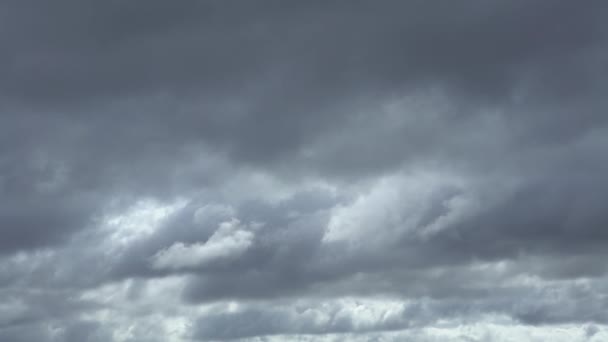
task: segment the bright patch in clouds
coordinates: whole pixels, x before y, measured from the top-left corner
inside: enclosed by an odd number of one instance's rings
[[[187,205],[188,201],[183,199],[178,200],[172,203],[165,204],[152,199],[145,199],[139,201],[123,213],[107,218],[105,224],[110,233],[112,242],[121,245],[127,245],[136,239],[140,239],[150,235],[155,231],[163,220]]]
[[[238,220],[233,219],[230,221],[222,222],[219,227],[211,237],[205,242],[186,245],[180,242],[174,244],[168,248],[157,253],[152,259],[152,264],[155,269],[176,269],[189,268],[208,265],[218,261],[228,260],[238,258],[251,246],[254,236],[252,232],[247,230]]]

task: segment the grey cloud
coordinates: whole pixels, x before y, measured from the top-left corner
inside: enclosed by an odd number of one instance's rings
[[[227,5],[216,2],[199,3],[190,1],[169,5],[160,1],[124,4],[109,1],[103,4],[63,1],[55,5],[32,6],[24,3],[5,5],[7,33],[4,38],[15,47],[7,58],[18,66],[40,68],[37,79],[26,79],[22,68],[10,68],[12,83],[21,94],[40,97],[65,97],[73,92],[104,93],[132,89],[137,91],[150,86],[160,87],[192,83],[215,84],[211,91],[222,89],[222,79],[240,81],[263,70],[279,68],[282,63],[296,71],[298,84],[312,85],[323,79],[331,82],[325,86],[357,85],[356,80],[397,83],[414,75],[456,79],[484,91],[489,91],[478,85],[495,83],[494,87],[508,79],[508,68],[551,55],[562,54],[601,40],[605,31],[601,20],[605,5],[594,1],[582,6],[563,1],[555,2],[542,1],[531,5],[522,1],[489,3],[477,1],[439,6],[418,1],[406,4],[389,0],[375,6],[361,2],[350,4],[317,2],[287,5],[272,0],[251,4]],[[298,70],[315,70],[311,76],[302,75]],[[307,63],[310,67],[299,68],[293,62]],[[14,18],[30,18],[29,24]],[[44,87],[52,82],[56,87]]]
[[[466,1],[457,3],[377,1],[287,3],[267,0],[229,4],[221,1],[109,1],[101,2],[62,0],[51,3],[9,0],[0,5],[0,40],[4,49],[0,62],[0,303],[21,303],[0,308],[0,339],[9,341],[140,340],[182,340],[192,332],[204,340],[284,334],[335,334],[345,338],[394,336],[382,330],[408,329],[415,340],[434,340],[404,322],[360,329],[346,321],[335,326],[291,321],[277,303],[388,296],[397,301],[431,301],[424,324],[434,327],[438,318],[479,320],[488,315],[506,315],[518,326],[608,324],[606,316],[606,223],[606,99],[608,8],[604,1]],[[220,224],[237,219],[248,238],[232,257],[194,258],[178,267],[154,267],[154,257],[183,244],[185,253],[215,241]],[[192,308],[223,305],[230,301],[247,308],[239,314],[203,315]],[[134,325],[131,335],[110,333],[124,328],[120,321],[106,322],[95,315],[104,310]],[[144,307],[175,314],[155,317],[132,313],[123,303]],[[151,293],[172,283],[169,299]],[[589,338],[602,339],[602,332],[590,332]],[[105,295],[109,286],[117,295]]]
[[[595,322],[605,324],[604,304],[598,295],[580,286],[571,286],[564,288],[549,286],[542,290],[516,288],[513,292],[492,291],[482,296],[467,298],[459,297],[437,300],[419,297],[410,301],[388,300],[374,308],[374,304],[363,302],[350,303],[346,301],[338,302],[325,301],[322,305],[314,301],[309,304],[270,301],[263,307],[255,303],[246,304],[234,311],[226,311],[212,312],[202,315],[196,322],[193,333],[195,338],[202,340],[229,340],[260,336],[283,335],[317,335],[347,333],[355,333],[362,334],[377,331],[412,331],[429,326],[435,326],[440,319],[450,324],[461,325],[507,314],[512,316],[515,322],[535,325],[556,324],[566,322],[577,322],[576,316],[580,322]],[[365,316],[357,316],[357,310],[366,311]]]
[[[433,310],[423,302],[409,303],[390,302],[381,304],[371,302],[343,300],[335,302],[327,302],[322,305],[318,302],[304,303],[276,303],[271,307],[262,307],[256,304],[250,304],[231,312],[209,313],[201,316],[195,323],[194,337],[200,339],[211,339],[228,340],[257,336],[306,334],[304,335],[317,335],[347,333],[357,333],[361,334],[377,331],[388,331],[419,327],[429,323],[436,318],[428,313]],[[368,315],[364,318],[357,317],[356,310],[366,311]]]
[[[386,2],[376,7],[363,3],[351,4],[346,11],[336,4],[312,4],[293,7],[270,2],[248,6],[220,6],[214,2],[204,4],[188,2],[173,7],[158,2],[120,7],[113,3],[98,6],[67,2],[49,9],[54,15],[46,16],[45,7],[24,7],[20,10],[36,18],[43,34],[64,36],[69,45],[38,44],[37,56],[61,54],[40,66],[45,70],[73,75],[76,79],[54,77],[63,83],[47,86],[51,80],[13,81],[9,84],[23,84],[24,89],[17,94],[28,94],[28,86],[74,94],[93,86],[89,93],[93,95],[114,91],[133,96],[157,92],[174,94],[166,100],[174,102],[192,101],[192,96],[181,97],[173,85],[194,82],[193,96],[204,99],[201,104],[183,114],[177,105],[165,105],[165,113],[141,115],[132,113],[126,115],[127,126],[142,116],[160,134],[175,139],[176,134],[160,128],[168,120],[184,139],[201,139],[223,147],[240,160],[259,161],[275,160],[296,152],[314,138],[328,134],[350,120],[348,114],[360,107],[367,111],[378,111],[371,103],[386,93],[400,92],[409,83],[443,87],[453,83],[456,93],[463,89],[475,89],[449,98],[451,102],[483,102],[497,92],[503,103],[522,87],[536,103],[546,103],[540,93],[551,93],[550,88],[568,84],[578,75],[582,78],[580,87],[596,87],[601,66],[588,70],[575,61],[602,63],[591,58],[606,35],[601,16],[606,7],[597,1],[580,6],[565,2],[540,2],[534,5],[517,2],[487,4],[473,1],[465,4],[440,6],[419,2],[408,4]],[[520,74],[532,80],[510,81]],[[16,75],[46,74],[20,71]],[[390,148],[390,140],[376,149]],[[10,31],[21,32],[19,23]],[[228,80],[231,84],[222,88],[222,80]],[[393,143],[404,145],[411,143],[407,140]],[[390,158],[382,158],[382,163],[390,163]],[[13,57],[20,62],[29,58]],[[590,115],[591,122],[600,115]],[[68,98],[80,99],[88,94]],[[146,90],[151,85],[158,90]],[[548,118],[538,125],[548,124]],[[105,25],[114,22],[111,29]]]
[[[64,338],[65,342],[81,342],[79,341],[96,342],[107,341],[111,339],[109,332],[105,331],[100,328],[99,324],[94,322],[80,321],[81,322],[76,322],[65,329]]]

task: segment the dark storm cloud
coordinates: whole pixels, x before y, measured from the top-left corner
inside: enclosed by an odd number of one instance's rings
[[[195,336],[202,340],[289,334],[361,333],[433,325],[439,318],[476,321],[485,315],[505,315],[524,325],[607,323],[606,249],[607,135],[608,5],[602,1],[469,1],[444,3],[424,1],[240,2],[200,1],[6,1],[0,4],[0,199],[0,339],[14,341],[137,341]],[[344,297],[375,298],[380,295],[399,301],[422,301],[416,325],[408,317],[361,327],[352,308],[344,307],[350,318],[323,324],[309,316],[298,321],[285,303],[309,300],[311,310]],[[205,314],[185,312],[195,306],[216,305],[236,301],[242,310]],[[170,300],[151,291],[175,279],[182,281]],[[190,333],[171,320],[181,314],[193,323]],[[147,314],[151,307],[168,314],[160,319]],[[104,286],[117,286],[115,298],[105,294]],[[129,283],[128,297],[120,298],[120,286]],[[184,201],[178,209],[157,209]],[[602,338],[597,330],[586,335]]]
[[[13,252],[22,249],[44,247],[62,242],[72,233],[88,226],[98,195],[89,191],[64,187],[60,184],[66,176],[63,172],[62,165],[42,154],[24,152],[17,150],[4,153],[0,165],[0,194],[4,200],[3,206],[0,210],[0,225],[2,233],[2,238],[0,242],[0,253]]]
[[[457,96],[455,102],[509,102],[521,86],[530,88],[535,101],[549,101],[556,96],[566,96],[594,86],[603,64],[588,71],[587,63],[601,63],[603,51],[597,49],[605,37],[605,25],[601,19],[607,10],[602,2],[589,2],[582,6],[565,1],[515,2],[472,2],[440,6],[423,2],[402,3],[389,1],[376,5],[360,2],[347,5],[338,2],[288,6],[271,1],[245,5],[222,5],[217,2],[182,2],[173,6],[159,1],[142,4],[92,3],[67,1],[56,5],[7,6],[5,37],[10,51],[3,81],[7,100],[30,105],[42,102],[76,103],[93,98],[121,98],[161,93],[169,94],[168,102],[200,100],[195,109],[184,111],[176,105],[165,105],[161,112],[142,114],[140,110],[120,110],[120,118],[127,127],[143,120],[163,139],[199,139],[221,145],[242,160],[266,161],[296,153],[309,141],[350,121],[348,114],[360,108],[365,111],[378,111],[374,103],[386,95],[426,86],[446,87]],[[392,155],[388,155],[375,162],[392,163]],[[543,126],[552,119],[547,118],[538,123]],[[572,127],[566,122],[557,129]],[[353,156],[341,163],[355,162]],[[399,139],[395,144],[409,144]],[[381,150],[390,144],[374,147]],[[168,115],[173,116],[167,128]]]
[[[509,89],[510,68],[538,62],[551,56],[557,59],[604,39],[605,27],[601,20],[606,7],[601,1],[590,1],[583,6],[565,1],[541,1],[531,4],[522,1],[500,2],[471,1],[461,4],[435,4],[419,1],[407,3],[388,1],[378,4],[355,2],[347,6],[344,2],[295,4],[287,5],[274,1],[264,1],[253,4],[223,4],[217,1],[203,2],[188,1],[172,4],[160,1],[122,3],[118,2],[62,1],[54,5],[26,2],[7,2],[4,6],[4,39],[10,46],[5,72],[10,76],[2,81],[13,95],[22,95],[29,99],[60,98],[69,101],[110,93],[119,94],[193,84],[210,91],[223,90],[222,80],[240,82],[263,76],[265,71],[280,71],[283,66],[295,74],[295,84],[310,91],[322,86],[314,95],[326,97],[328,88],[338,93],[343,85],[346,95],[358,87],[371,88],[379,83],[394,86],[413,78],[453,79],[476,88],[483,93],[495,88]],[[356,80],[369,81],[373,84],[359,84]]]

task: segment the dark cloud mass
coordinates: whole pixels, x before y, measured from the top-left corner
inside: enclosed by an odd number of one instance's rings
[[[6,0],[0,4],[0,330],[0,341],[20,342],[349,341],[608,341],[608,178],[608,4],[604,1],[519,0],[407,1],[172,1]]]

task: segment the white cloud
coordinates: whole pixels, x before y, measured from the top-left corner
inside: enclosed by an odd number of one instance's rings
[[[236,258],[240,256],[252,245],[254,234],[244,228],[237,219],[233,219],[222,223],[213,235],[204,243],[198,243],[187,245],[180,242],[174,244],[168,248],[159,252],[152,257],[152,266],[157,269],[179,269],[207,265],[222,260]]]
[[[478,203],[471,189],[467,189],[467,182],[454,175],[447,175],[434,172],[430,173],[419,172],[411,174],[398,173],[378,180],[367,192],[362,194],[352,203],[335,207],[332,211],[332,215],[323,242],[342,241],[347,241],[355,245],[381,244],[392,241],[402,234],[415,234],[421,236],[428,236],[444,229],[451,224],[477,209]],[[443,211],[430,222],[425,222],[425,214],[438,205],[444,207]]]
[[[123,212],[119,214],[105,218],[105,225],[110,232],[111,242],[116,245],[122,246],[127,245],[135,240],[143,238],[152,234],[159,226],[163,220],[186,206],[188,201],[184,199],[180,199],[170,203],[164,203],[151,199],[144,199],[139,201]]]

